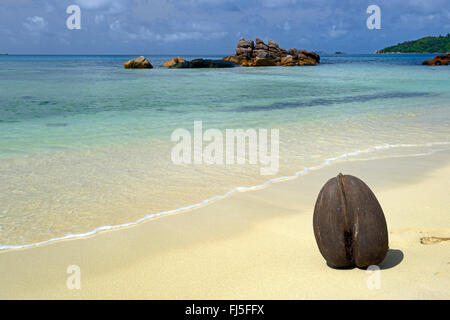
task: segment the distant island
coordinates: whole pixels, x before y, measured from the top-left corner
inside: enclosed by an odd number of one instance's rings
[[[397,44],[398,45],[388,47],[378,51],[375,53],[443,53],[450,52],[450,33],[445,36],[432,37],[432,36],[422,38],[414,41],[408,41]]]

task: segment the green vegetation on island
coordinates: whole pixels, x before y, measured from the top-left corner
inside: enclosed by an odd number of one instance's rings
[[[422,38],[414,41],[409,41],[403,42],[394,46],[391,46],[378,51],[377,53],[425,53],[443,53],[450,52],[450,33],[445,36],[432,37],[432,36]]]

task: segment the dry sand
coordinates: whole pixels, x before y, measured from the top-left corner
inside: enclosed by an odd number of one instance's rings
[[[296,179],[273,184],[265,189],[239,193],[197,209],[148,221],[133,227],[103,232],[89,238],[61,241],[33,248],[0,252],[0,299],[104,299],[373,299],[450,299],[450,240],[421,244],[421,237],[450,237],[450,151],[424,156],[391,158],[366,161],[343,161],[309,173]],[[386,259],[380,266],[380,288],[369,290],[367,280],[375,274],[362,269],[335,270],[327,266],[317,248],[312,229],[312,214],[317,194],[324,183],[339,172],[356,175],[365,181],[377,196],[384,210],[388,225],[390,250]],[[81,269],[81,290],[68,290],[66,286],[68,276],[66,272],[68,265],[78,265]]]

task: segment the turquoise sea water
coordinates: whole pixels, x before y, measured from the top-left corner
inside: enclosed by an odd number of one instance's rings
[[[147,56],[156,68],[148,70],[124,70],[121,65],[132,56],[0,56],[0,248],[25,245],[90,232],[98,228],[134,222],[149,215],[188,206],[226,193],[238,186],[254,186],[280,176],[290,176],[303,169],[327,163],[328,159],[363,151],[368,158],[397,153],[431,152],[436,149],[450,148],[450,67],[423,67],[420,62],[434,55],[353,55],[323,56],[321,65],[313,67],[288,67],[209,69],[164,69],[161,64],[173,56]],[[204,129],[263,128],[280,130],[280,168],[275,176],[260,176],[258,166],[176,165],[171,162],[171,133],[179,127],[192,131],[195,120],[203,122]]]

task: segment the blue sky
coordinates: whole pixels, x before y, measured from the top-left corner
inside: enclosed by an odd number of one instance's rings
[[[368,53],[387,46],[429,35],[447,34],[450,30],[450,0],[376,0],[366,1],[342,0],[152,0],[0,0],[0,52],[36,54],[126,54],[224,54],[233,53],[239,37],[273,39],[285,48],[293,47],[326,52],[342,51],[350,53]],[[81,8],[81,30],[68,30],[66,26],[66,8],[73,3]],[[366,12],[367,7],[374,4],[381,8],[381,30],[368,30],[365,22],[369,16]]]

